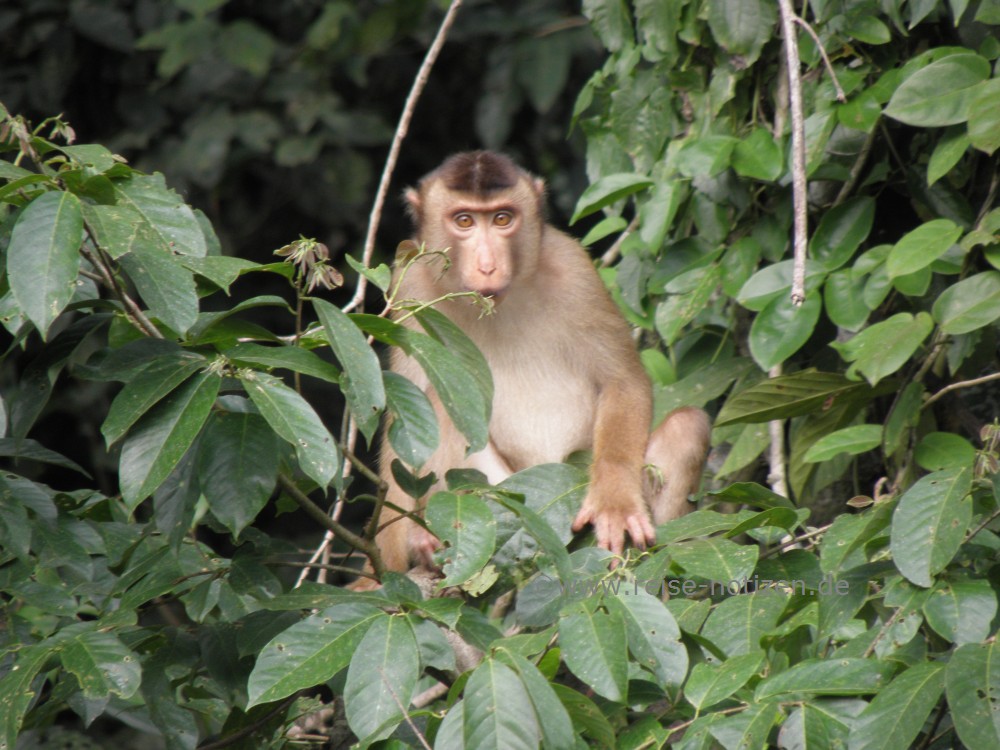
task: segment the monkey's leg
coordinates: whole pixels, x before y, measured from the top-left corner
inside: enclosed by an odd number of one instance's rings
[[[699,408],[682,407],[668,414],[650,436],[645,458],[647,464],[656,468],[644,471],[644,494],[650,509],[654,526],[688,513],[693,508],[687,497],[698,489],[709,447],[711,424],[707,414]]]

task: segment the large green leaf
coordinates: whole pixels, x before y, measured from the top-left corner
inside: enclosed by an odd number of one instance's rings
[[[785,419],[812,413],[828,407],[836,401],[871,398],[876,394],[867,385],[850,380],[838,373],[819,372],[815,370],[806,370],[761,381],[732,396],[726,401],[715,422],[716,427],[739,423],[761,423],[776,419]]]
[[[198,453],[198,467],[199,485],[215,517],[236,536],[257,517],[274,491],[279,467],[280,443],[272,429],[262,417],[256,414],[218,411],[209,419]]]
[[[973,95],[969,105],[968,128],[968,136],[971,143],[974,147],[991,155],[1000,147],[1000,79],[995,78],[980,84],[973,89]]]
[[[828,659],[807,659],[782,672],[773,675],[761,682],[756,689],[755,698],[759,701],[770,698],[807,693],[837,696],[850,696],[876,693],[884,687],[896,669],[894,664],[859,658],[832,658]]]
[[[16,655],[16,660],[10,669],[0,679],[0,705],[3,709],[0,713],[0,746],[14,749],[26,712],[38,695],[38,687],[33,688],[36,679],[50,657],[52,650],[48,645],[37,645],[20,649]]]
[[[362,603],[345,603],[329,607],[302,620],[276,636],[261,650],[247,684],[249,707],[279,700],[300,690],[318,685],[330,679],[349,664],[367,630],[376,621],[386,617],[378,608]]]
[[[655,676],[658,684],[663,689],[678,689],[686,677],[689,659],[686,647],[680,641],[680,629],[674,617],[659,598],[648,593],[636,580],[631,587],[627,580],[624,586],[618,589],[617,596],[606,597],[609,608],[614,605],[625,623],[629,650],[637,661]]]
[[[460,585],[479,572],[488,562],[493,553],[496,536],[496,522],[488,505],[480,498],[471,494],[458,494],[450,492],[437,492],[427,501],[426,518],[431,531],[445,543],[443,571],[445,575],[442,585]]]
[[[853,255],[862,242],[867,238],[873,224],[875,208],[875,201],[866,195],[847,200],[824,214],[809,243],[809,257],[820,263],[829,271],[833,271],[844,265]]]
[[[419,651],[411,625],[405,617],[397,616],[378,617],[369,628],[351,656],[344,691],[344,698],[347,720],[351,728],[358,737],[369,742],[389,736],[403,719],[420,675]]]
[[[893,515],[890,546],[895,565],[904,576],[916,585],[926,587],[932,584],[933,576],[945,568],[955,555],[962,543],[972,518],[972,504],[969,495],[972,477],[970,467],[936,472],[924,477],[903,494]]]
[[[172,253],[148,242],[140,241],[135,244],[129,252],[119,258],[120,265],[125,270],[152,314],[176,333],[183,335],[194,325],[198,315],[198,298],[193,274],[178,261]]]
[[[925,223],[903,236],[890,251],[886,264],[887,271],[890,279],[912,273],[928,266],[944,254],[958,239],[962,232],[961,228],[948,219],[936,219]]]
[[[602,696],[613,701],[623,702],[627,694],[628,662],[625,625],[620,614],[616,612],[607,613],[595,611],[584,603],[570,605],[559,620],[559,644],[567,666],[576,676]]]
[[[196,371],[206,365],[206,360],[197,354],[189,352],[178,352],[176,356],[163,356],[155,360],[131,378],[117,395],[112,403],[101,429],[107,445],[111,445],[121,438],[135,422],[139,420],[146,412]]]
[[[995,709],[996,697],[1000,692],[1000,645],[994,640],[987,644],[969,644],[961,646],[951,655],[946,672],[946,694],[951,716],[960,740],[966,748],[991,748],[1000,746],[1000,714]]]
[[[286,369],[314,377],[336,384],[340,384],[340,373],[336,367],[322,359],[313,352],[298,346],[267,346],[250,342],[241,342],[223,350],[223,354],[238,365],[244,364],[255,365],[262,367]]]
[[[972,52],[966,53],[949,55],[933,62],[911,75],[896,89],[885,110],[886,115],[910,125],[925,127],[939,127],[964,122],[968,119],[971,101],[977,92],[977,85],[990,76],[990,61]]]
[[[878,693],[850,730],[849,742],[850,750],[908,750],[922,729],[925,721],[937,703],[944,689],[945,667],[942,663],[920,663],[909,668]]]
[[[772,38],[777,17],[777,6],[767,0],[708,0],[708,22],[716,41],[731,54],[743,58],[739,65],[746,66],[755,62],[764,44]]]
[[[700,633],[728,657],[759,652],[762,647],[761,639],[776,626],[789,601],[788,595],[780,591],[767,589],[723,599],[709,616]]]
[[[759,550],[756,546],[740,545],[726,539],[711,538],[707,539],[691,540],[674,545],[670,548],[672,558],[683,567],[688,575],[701,577],[720,585],[723,590],[731,586],[738,589],[746,585],[747,580],[751,577],[759,555]]]
[[[436,416],[433,408],[425,393],[405,377],[390,371],[383,371],[383,378],[387,407],[392,416],[388,431],[388,436],[391,446],[400,459],[412,467],[418,468],[427,462],[439,444],[439,430]]]
[[[502,662],[515,671],[520,679],[534,708],[542,736],[543,746],[547,750],[569,750],[576,747],[576,737],[567,711],[550,683],[534,664],[522,656],[511,651],[499,650],[495,654],[497,661]]]
[[[76,677],[84,696],[89,699],[106,699],[111,693],[126,699],[134,695],[139,688],[141,679],[141,664],[138,656],[127,647],[115,633],[92,630],[80,634],[61,644],[60,657],[63,666]]]
[[[570,221],[571,225],[580,219],[633,194],[650,187],[655,183],[649,177],[632,173],[620,173],[604,176],[585,190],[577,202],[576,208]]]
[[[746,684],[758,671],[764,663],[764,652],[758,651],[731,657],[720,664],[699,663],[693,668],[684,688],[685,699],[698,710],[710,707],[726,699]]]
[[[755,317],[750,331],[749,340],[750,351],[754,359],[763,370],[767,370],[783,362],[800,349],[810,338],[818,321],[822,307],[822,298],[817,292],[809,294],[801,305],[794,304],[790,296],[780,296],[774,299]]]
[[[163,176],[157,175],[134,175],[128,180],[115,182],[114,187],[118,205],[127,206],[137,212],[140,218],[134,227],[137,231],[148,232],[154,247],[162,253],[176,253],[201,257],[207,255],[207,246],[204,233],[192,209],[172,190],[167,188]]]
[[[221,386],[221,379],[216,373],[204,372],[196,375],[163,399],[144,415],[130,431],[122,445],[119,468],[119,478],[123,499],[131,511],[160,486],[177,464],[199,433],[207,418]]]
[[[998,611],[997,596],[989,581],[984,579],[968,579],[970,580],[944,581],[937,584],[923,605],[923,612],[927,622],[940,636],[957,645],[986,641],[991,631],[992,622]]]
[[[326,487],[338,474],[341,462],[340,452],[336,443],[312,407],[303,397],[283,383],[280,379],[262,372],[242,372],[240,380],[263,416],[280,437],[295,447],[301,470],[321,487]]]
[[[81,263],[80,248],[84,238],[82,212],[79,199],[71,193],[54,191],[45,193],[30,203],[21,213],[13,227],[6,255],[8,282],[20,309],[45,338],[52,323],[72,299]]]
[[[356,422],[366,438],[370,442],[378,425],[380,415],[386,404],[386,400],[379,359],[355,323],[337,307],[321,299],[313,299],[312,303],[327,334],[328,339],[342,367],[341,386]]]
[[[903,312],[868,327],[848,341],[831,343],[832,347],[838,350],[845,361],[852,363],[847,374],[859,371],[874,386],[882,379],[897,372],[917,350],[931,332],[934,324],[930,315],[920,311],[916,316]]]
[[[945,333],[954,334],[967,333],[991,324],[1000,317],[1000,271],[990,270],[968,277],[946,288],[935,302],[932,311],[934,318]]]
[[[883,429],[882,425],[875,425],[863,424],[844,428],[829,434],[812,444],[802,459],[807,462],[818,462],[830,460],[843,452],[849,455],[855,455],[869,451],[880,445],[882,441]]]
[[[465,741],[462,747],[489,750],[532,750],[538,747],[542,735],[540,724],[545,720],[545,716],[537,716],[524,684],[515,672],[503,663],[493,659],[486,659],[472,674],[465,688],[463,732]]]
[[[776,142],[770,130],[766,128],[758,127],[736,145],[732,155],[732,167],[741,176],[769,182],[776,180],[783,174],[785,167],[784,155],[780,144]]]

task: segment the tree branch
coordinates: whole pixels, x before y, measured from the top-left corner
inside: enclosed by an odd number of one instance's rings
[[[994,373],[982,377],[950,384],[946,386],[927,399],[924,403],[922,408],[926,408],[948,393],[960,389],[972,387],[997,380],[1000,380],[1000,373]]]
[[[443,46],[449,30],[463,1],[452,0],[434,40],[427,52],[408,96],[389,151],[370,216],[363,253],[362,262],[365,267],[370,266],[375,244],[375,239],[389,185],[398,157],[402,142],[405,138],[418,100],[427,82],[431,70]],[[368,279],[363,275],[359,275],[358,284],[354,295],[348,304],[343,308],[344,312],[362,308]]]
[[[796,306],[803,304],[805,297],[804,280],[808,233],[805,143],[800,67],[801,67],[795,30],[795,14],[790,0],[779,0],[787,64],[792,130],[792,164],[794,219],[793,245],[794,249],[794,267],[791,297]]]

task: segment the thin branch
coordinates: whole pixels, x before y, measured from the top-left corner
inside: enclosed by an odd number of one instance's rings
[[[805,300],[805,266],[808,232],[805,139],[799,55],[795,30],[795,13],[790,0],[779,0],[786,55],[792,127],[792,164],[794,219],[794,265],[791,298],[797,307]]]
[[[981,225],[983,220],[990,210],[997,194],[998,186],[1000,183],[1000,170],[994,169],[987,195],[978,215],[974,226],[978,229]]]
[[[770,470],[768,476],[768,481],[772,491],[784,497],[789,497],[786,475],[786,462],[784,452],[784,425],[783,420],[771,420],[768,424],[770,436],[769,459]],[[770,370],[768,374],[771,379],[782,375],[781,366],[777,365]]]
[[[331,517],[296,486],[284,473],[278,475],[278,484],[285,493],[305,511],[307,515],[319,525],[333,533],[337,538],[366,555],[371,562],[375,575],[380,578],[385,571],[385,567],[375,543],[352,532]]]
[[[792,20],[801,27],[808,32],[813,39],[820,53],[835,88],[838,101],[842,103],[846,102],[846,96],[840,84],[835,71],[820,39],[809,23],[804,20],[801,16],[795,15]]]
[[[1000,510],[993,513],[971,532],[967,536],[965,540],[967,542],[973,538],[987,527],[1000,516]]]
[[[452,0],[435,38],[422,63],[407,99],[390,148],[370,216],[363,253],[362,262],[365,267],[369,267],[374,251],[376,234],[393,172],[397,161],[402,142],[405,138],[418,100],[427,82],[431,70],[443,46],[449,30],[463,1]],[[343,308],[345,312],[362,308],[368,279],[362,274],[359,278],[355,294],[349,303]]]
[[[853,191],[859,181],[865,165],[873,147],[875,139],[875,129],[873,128],[868,134],[866,139],[851,169],[848,179],[841,188],[833,203],[833,207],[840,205]]]
[[[163,338],[163,336],[142,311],[138,305],[125,291],[115,279],[108,265],[103,258],[99,247],[95,243],[98,252],[93,253],[85,248],[81,248],[81,252],[94,268],[98,270],[102,281],[105,285],[122,303],[130,320],[135,327],[145,335],[154,338]]]
[[[392,698],[402,713],[405,721],[416,736],[425,750],[432,750],[432,749],[425,737],[413,721],[406,706],[402,702],[381,667],[377,667],[383,683],[389,692]]]
[[[639,223],[639,216],[637,214],[619,236],[614,243],[601,257],[599,263],[602,268],[609,267],[617,258],[625,241],[636,229]]]
[[[948,393],[960,389],[972,387],[997,380],[1000,380],[1000,373],[994,373],[978,378],[949,384],[927,399],[924,403],[922,408],[926,408]]]

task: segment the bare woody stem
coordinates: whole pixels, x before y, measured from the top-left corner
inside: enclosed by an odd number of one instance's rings
[[[84,256],[97,270],[102,283],[116,296],[123,305],[130,320],[135,327],[145,335],[154,338],[164,338],[159,331],[146,316],[136,302],[132,299],[115,279],[108,265],[99,248],[95,254],[85,248],[81,248],[81,252]]]
[[[432,68],[443,46],[450,29],[463,0],[452,0],[433,42],[427,52],[412,86],[399,121],[381,177],[376,196],[369,219],[362,260],[364,266],[369,266],[374,252],[376,234],[393,172],[397,161],[401,145],[406,136],[416,105],[429,77]],[[349,303],[342,309],[346,312],[356,309],[362,309],[368,279],[363,275],[359,275],[356,291]]]
[[[303,492],[285,474],[279,474],[278,483],[281,488],[315,522],[332,533],[340,540],[363,553],[371,562],[373,571],[380,579],[386,570],[376,545],[371,541],[352,532],[332,518]]]
[[[779,4],[786,54],[792,129],[792,161],[794,224],[793,240],[794,254],[794,265],[791,298],[795,305],[801,305],[805,298],[804,282],[808,232],[805,142],[800,62],[795,29],[796,16],[790,0],[779,0]]]

